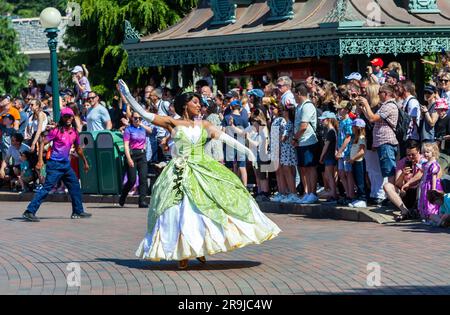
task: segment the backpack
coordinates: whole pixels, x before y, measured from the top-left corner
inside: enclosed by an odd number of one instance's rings
[[[406,111],[400,109],[395,102],[388,102],[393,104],[397,107],[398,113],[398,118],[397,125],[394,127],[390,124],[388,120],[385,120],[388,125],[392,128],[396,136],[396,138],[399,143],[403,143],[407,141],[408,131],[410,127],[411,119],[411,118]]]

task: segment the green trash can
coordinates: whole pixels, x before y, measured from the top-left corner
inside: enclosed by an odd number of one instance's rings
[[[97,136],[96,142],[97,154],[97,158],[99,190],[99,194],[110,195],[117,195],[121,194],[124,169],[123,160],[124,162],[124,147],[123,136],[120,132],[114,131],[115,132],[107,131],[100,131]]]
[[[99,132],[80,132],[80,147],[82,148],[89,165],[89,171],[86,173],[84,170],[84,163],[80,158],[79,162],[79,171],[81,183],[81,187],[82,193],[87,194],[99,194],[99,190],[97,168],[96,140]]]

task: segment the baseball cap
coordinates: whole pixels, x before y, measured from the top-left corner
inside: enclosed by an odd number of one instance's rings
[[[3,119],[7,118],[11,120],[13,123],[15,120],[14,116],[10,114],[7,114],[3,116]]]
[[[77,65],[78,66],[75,66],[71,72],[74,73],[83,72],[83,70],[81,66]]]
[[[251,95],[255,96],[259,98],[263,98],[264,96],[264,92],[260,89],[253,89],[247,92],[248,96],[252,96]]]
[[[426,93],[433,94],[437,92],[437,88],[435,86],[431,85],[426,85],[424,89],[424,93]]]
[[[397,72],[393,70],[390,71],[386,73],[386,77],[390,77],[394,78],[398,81],[400,80],[400,76],[399,76],[398,72]]]
[[[438,99],[435,104],[435,109],[438,110],[448,110],[449,108],[447,101],[445,99],[441,98],[442,99]]]
[[[70,115],[70,116],[74,116],[74,113],[72,109],[68,107],[66,107],[62,109],[61,112],[61,116]]]
[[[237,92],[233,90],[230,90],[229,92],[225,94],[225,98],[238,98],[239,96]]]
[[[340,104],[335,105],[335,108],[339,109],[343,109],[345,108],[349,110],[351,110],[353,106],[352,107],[352,103],[346,100],[344,100],[339,103]]]
[[[335,113],[328,111],[324,111],[326,112],[323,112],[321,116],[318,118],[319,120],[330,119],[337,119]]]
[[[354,126],[364,128],[366,127],[366,125],[365,121],[359,118],[358,118],[354,120],[352,124]]]
[[[376,58],[374,59],[371,61],[370,61],[373,66],[377,66],[382,67],[384,66],[384,63],[382,59],[380,58]]]
[[[69,95],[70,96],[74,96],[74,92],[69,88],[67,88],[60,92],[60,95],[63,96]]]
[[[357,72],[354,72],[352,73],[348,76],[345,77],[345,79],[350,80],[356,80],[360,81],[362,79],[362,75],[361,74]]]
[[[238,106],[242,107],[242,104],[240,100],[234,100],[234,101],[230,103],[231,108],[232,107],[234,106]]]

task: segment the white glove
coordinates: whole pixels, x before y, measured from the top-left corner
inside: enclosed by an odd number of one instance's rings
[[[155,114],[147,112],[139,103],[137,103],[133,96],[131,94],[128,87],[124,81],[120,79],[118,82],[121,94],[126,98],[128,104],[132,107],[134,111],[138,112],[142,117],[151,123],[154,119],[155,118]]]
[[[240,152],[245,154],[249,157],[248,158],[252,163],[254,168],[257,169],[258,167],[256,158],[252,151],[248,148],[232,137],[231,137],[223,132],[222,131],[218,139],[219,140]]]

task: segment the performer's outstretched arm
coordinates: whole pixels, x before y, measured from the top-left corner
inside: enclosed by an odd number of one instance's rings
[[[253,152],[248,148],[232,137],[231,137],[224,132],[215,127],[210,123],[206,121],[202,122],[208,131],[210,137],[214,139],[219,140],[226,144],[227,145],[248,156],[248,159],[252,162],[254,167],[257,168],[257,160]]]
[[[170,130],[174,127],[173,120],[170,116],[161,116],[151,113],[147,112],[134,98],[131,94],[126,84],[123,80],[119,80],[119,91],[123,100],[129,105],[145,119],[153,124],[164,128]]]

